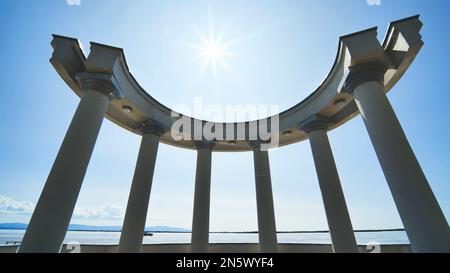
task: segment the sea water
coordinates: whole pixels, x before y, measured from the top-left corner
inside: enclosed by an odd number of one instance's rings
[[[72,243],[102,245],[113,245],[118,244],[120,237],[120,232],[87,232],[69,231],[65,239],[65,243]],[[407,236],[404,231],[384,231],[380,232],[357,232],[355,233],[358,244],[365,245],[370,243],[387,244],[409,244]],[[331,244],[330,233],[280,233],[278,236],[278,243]],[[144,244],[186,244],[190,243],[191,237],[191,233],[153,233],[153,236],[144,236]],[[210,243],[258,243],[258,234],[250,233],[210,233]],[[17,243],[21,241],[25,232],[21,230],[0,230],[0,245],[5,245],[8,243]]]

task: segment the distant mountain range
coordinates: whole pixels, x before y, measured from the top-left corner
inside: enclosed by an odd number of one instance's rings
[[[117,232],[121,231],[122,226],[96,226],[86,225],[71,224],[69,227],[69,231],[98,231]],[[191,230],[187,229],[173,227],[163,226],[152,226],[150,227],[146,227],[144,231],[153,232],[191,232]],[[0,225],[0,230],[4,229],[15,230],[26,230],[28,225],[21,223],[4,223]]]

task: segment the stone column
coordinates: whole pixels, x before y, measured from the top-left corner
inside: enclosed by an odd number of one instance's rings
[[[161,126],[151,120],[142,124],[142,131],[143,135],[130,193],[129,197],[123,226],[119,246],[119,252],[124,253],[140,253],[143,239],[150,196],[155,166],[160,138],[164,132]]]
[[[200,253],[208,252],[209,244],[209,228],[210,206],[211,171],[212,159],[212,150],[214,146],[214,143],[204,141],[196,143],[197,149],[197,164],[196,171],[195,190],[193,216],[192,232],[191,245],[191,252]]]
[[[346,82],[345,89],[353,94],[387,181],[414,252],[450,252],[450,235],[448,223],[435,197],[408,141],[383,88],[384,75],[386,68],[379,64],[370,64],[353,68]]]
[[[251,144],[253,148],[254,162],[255,177],[257,208],[259,237],[260,251],[264,253],[272,253],[277,252],[278,248],[277,241],[276,223],[274,209],[272,187],[271,183],[270,166],[268,154],[268,151],[261,150],[261,143],[257,142],[252,142]]]
[[[85,81],[85,91],[70,125],[37,204],[18,252],[23,253],[37,252],[50,253],[55,253],[59,252],[66,234],[90,159],[95,145],[104,116],[109,106],[114,88],[105,82],[90,79]]]
[[[319,116],[315,116],[301,125],[302,129],[308,134],[322,196],[332,241],[333,247],[335,253],[357,253],[358,249],[354,233],[340,181],[327,133],[329,122],[325,119]]]

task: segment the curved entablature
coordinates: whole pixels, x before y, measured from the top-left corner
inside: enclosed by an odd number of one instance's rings
[[[302,125],[312,117],[319,116],[329,122],[329,130],[336,128],[359,114],[354,100],[348,89],[351,84],[348,79],[364,75],[358,72],[363,67],[374,65],[384,68],[381,75],[384,79],[385,92],[388,92],[403,75],[415,58],[423,45],[420,33],[422,24],[417,15],[391,23],[382,44],[377,40],[377,28],[373,28],[341,37],[339,43],[338,54],[331,70],[321,85],[304,100],[291,108],[270,119],[279,118],[279,129],[269,130],[272,136],[279,139],[278,146],[283,146],[304,140],[308,137]],[[111,94],[114,98],[107,112],[107,119],[136,134],[142,134],[142,124],[149,120],[156,122],[165,131],[160,140],[167,144],[195,150],[194,132],[185,132],[183,136],[172,136],[171,131],[172,126],[178,119],[172,115],[172,110],[157,101],[139,85],[129,69],[122,49],[91,42],[90,55],[86,57],[77,39],[54,35],[52,45],[54,52],[50,61],[58,73],[73,91],[80,97],[86,89],[80,84],[84,78],[94,78],[108,83],[115,90]],[[223,140],[215,139],[214,151],[252,151],[250,132],[258,122],[237,123],[212,123],[215,128],[233,128],[245,128],[246,133],[243,137],[224,135]],[[207,122],[188,117],[190,124]]]

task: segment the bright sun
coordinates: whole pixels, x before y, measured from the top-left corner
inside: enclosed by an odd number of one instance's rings
[[[203,63],[201,69],[202,72],[211,66],[214,76],[217,76],[218,65],[220,65],[227,70],[231,70],[230,69],[225,60],[227,56],[228,58],[235,55],[225,50],[236,42],[232,41],[228,42],[223,42],[224,32],[216,38],[214,34],[214,30],[212,24],[210,24],[209,33],[209,37],[207,38],[200,34],[199,35],[203,45],[193,45],[191,46],[200,52],[194,59],[202,59]]]

